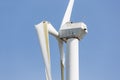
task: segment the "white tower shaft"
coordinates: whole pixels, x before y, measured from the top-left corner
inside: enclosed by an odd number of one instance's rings
[[[71,38],[67,40],[67,48],[66,61],[66,80],[79,80],[79,45],[78,44],[79,40],[75,38]]]

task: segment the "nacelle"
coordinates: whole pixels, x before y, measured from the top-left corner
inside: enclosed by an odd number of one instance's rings
[[[88,32],[87,29],[86,25],[82,22],[78,22],[74,23],[70,22],[68,22],[64,24],[62,28],[59,32],[59,37],[64,40],[66,41],[67,39],[71,38],[75,38],[79,39],[79,40],[83,38],[84,35]]]

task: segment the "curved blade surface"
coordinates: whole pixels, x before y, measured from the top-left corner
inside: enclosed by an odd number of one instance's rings
[[[62,27],[65,23],[70,21],[72,10],[74,2],[74,0],[69,0],[69,4],[68,5],[65,13],[61,24],[60,31],[62,28]]]
[[[43,57],[45,65],[46,79],[48,80],[52,80],[51,74],[51,70],[50,59],[50,55],[49,42],[48,29],[48,27],[47,22],[41,22],[41,23],[35,26],[37,31],[38,36],[40,44]]]

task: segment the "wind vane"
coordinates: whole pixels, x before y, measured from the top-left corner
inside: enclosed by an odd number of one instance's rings
[[[69,3],[62,21],[59,31],[57,32],[53,26],[52,26],[50,22],[46,21],[42,21],[42,22],[36,25],[35,25],[37,32],[40,44],[43,57],[45,65],[46,80],[52,80],[51,72],[50,55],[49,38],[49,33],[54,36],[57,40],[59,44],[60,55],[61,71],[61,80],[64,80],[64,72],[65,74],[64,69],[66,65],[66,80],[79,80],[79,44],[78,44],[80,39],[81,40],[87,32],[87,26],[82,22],[76,22],[74,23],[70,21],[71,14],[74,2],[74,0],[69,0]],[[64,52],[63,44],[64,42],[67,46],[66,58],[64,55],[65,55]]]

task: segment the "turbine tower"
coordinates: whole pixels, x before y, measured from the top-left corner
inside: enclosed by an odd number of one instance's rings
[[[50,22],[46,21],[42,21],[42,22],[36,25],[35,25],[37,32],[40,44],[43,57],[45,65],[46,80],[52,80],[51,73],[50,55],[49,40],[49,33],[54,36],[57,40],[59,45],[60,55],[61,71],[61,80],[64,80],[64,74],[65,64],[66,66],[66,80],[79,80],[79,40],[81,40],[87,32],[87,26],[82,22],[74,22],[76,23],[71,22],[70,17],[71,19],[72,7],[73,9],[74,0],[69,0],[68,6],[64,15],[59,31],[57,32],[53,26],[52,26]],[[63,43],[65,43],[67,46],[66,58],[65,56],[64,51]],[[65,60],[66,59],[66,62]]]

